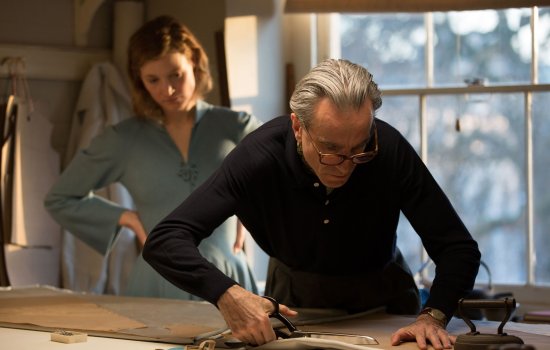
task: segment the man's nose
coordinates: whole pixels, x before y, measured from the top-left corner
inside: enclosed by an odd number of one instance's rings
[[[337,167],[342,170],[346,172],[351,170],[355,165],[351,159],[350,158],[346,158],[341,164],[340,163]]]

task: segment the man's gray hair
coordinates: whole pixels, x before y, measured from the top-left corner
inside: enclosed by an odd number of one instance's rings
[[[381,93],[377,85],[373,80],[372,74],[365,68],[359,65],[343,59],[327,59],[316,66],[302,79],[298,82],[290,99],[290,108],[304,124],[307,128],[309,126],[319,100],[326,97],[339,109],[344,111],[350,109],[359,110],[368,98],[372,101],[374,112],[382,105]]]

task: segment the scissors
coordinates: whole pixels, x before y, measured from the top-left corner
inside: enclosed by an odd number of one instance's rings
[[[274,329],[276,336],[283,339],[294,338],[313,338],[320,339],[335,340],[351,344],[360,345],[376,345],[380,343],[374,338],[369,336],[361,335],[328,332],[310,331],[303,331],[298,329],[290,320],[280,313],[279,303],[273,298],[268,296],[263,296],[263,298],[267,299],[273,304],[274,310],[269,315],[270,318],[274,318],[282,322],[289,332],[285,332],[279,329]]]

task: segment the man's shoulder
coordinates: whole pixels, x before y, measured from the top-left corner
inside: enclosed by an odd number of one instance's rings
[[[403,143],[408,143],[408,141],[404,135],[395,127],[389,123],[383,120],[376,118],[376,125],[379,138],[379,144],[387,148],[391,148],[398,147]]]
[[[290,127],[291,123],[289,116],[283,115],[284,116],[279,116],[272,119],[264,123],[259,129],[266,133],[281,134],[286,134]]]
[[[376,118],[375,121],[378,133],[383,133],[396,137],[401,136],[400,132],[392,125],[388,122],[378,118]]]

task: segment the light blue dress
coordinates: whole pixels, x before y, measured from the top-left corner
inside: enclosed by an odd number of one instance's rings
[[[183,159],[179,150],[163,126],[154,122],[137,118],[130,118],[106,129],[92,141],[88,148],[78,153],[45,197],[45,206],[55,220],[63,227],[102,254],[107,254],[119,229],[118,222],[120,215],[127,209],[90,192],[102,188],[117,181],[125,186],[132,198],[146,231],[150,232],[156,224],[174,209],[200,184],[219,167],[225,157],[241,139],[260,125],[260,121],[249,114],[211,105],[203,101],[197,101],[196,120],[191,135],[187,163]],[[199,247],[202,254],[220,270],[250,291],[257,293],[255,281],[243,253],[234,254],[232,248],[236,235],[236,218],[232,217],[216,229],[212,236],[202,241]],[[199,298],[179,289],[162,277],[147,264],[140,255],[136,261],[124,294],[134,296],[194,299]]]

